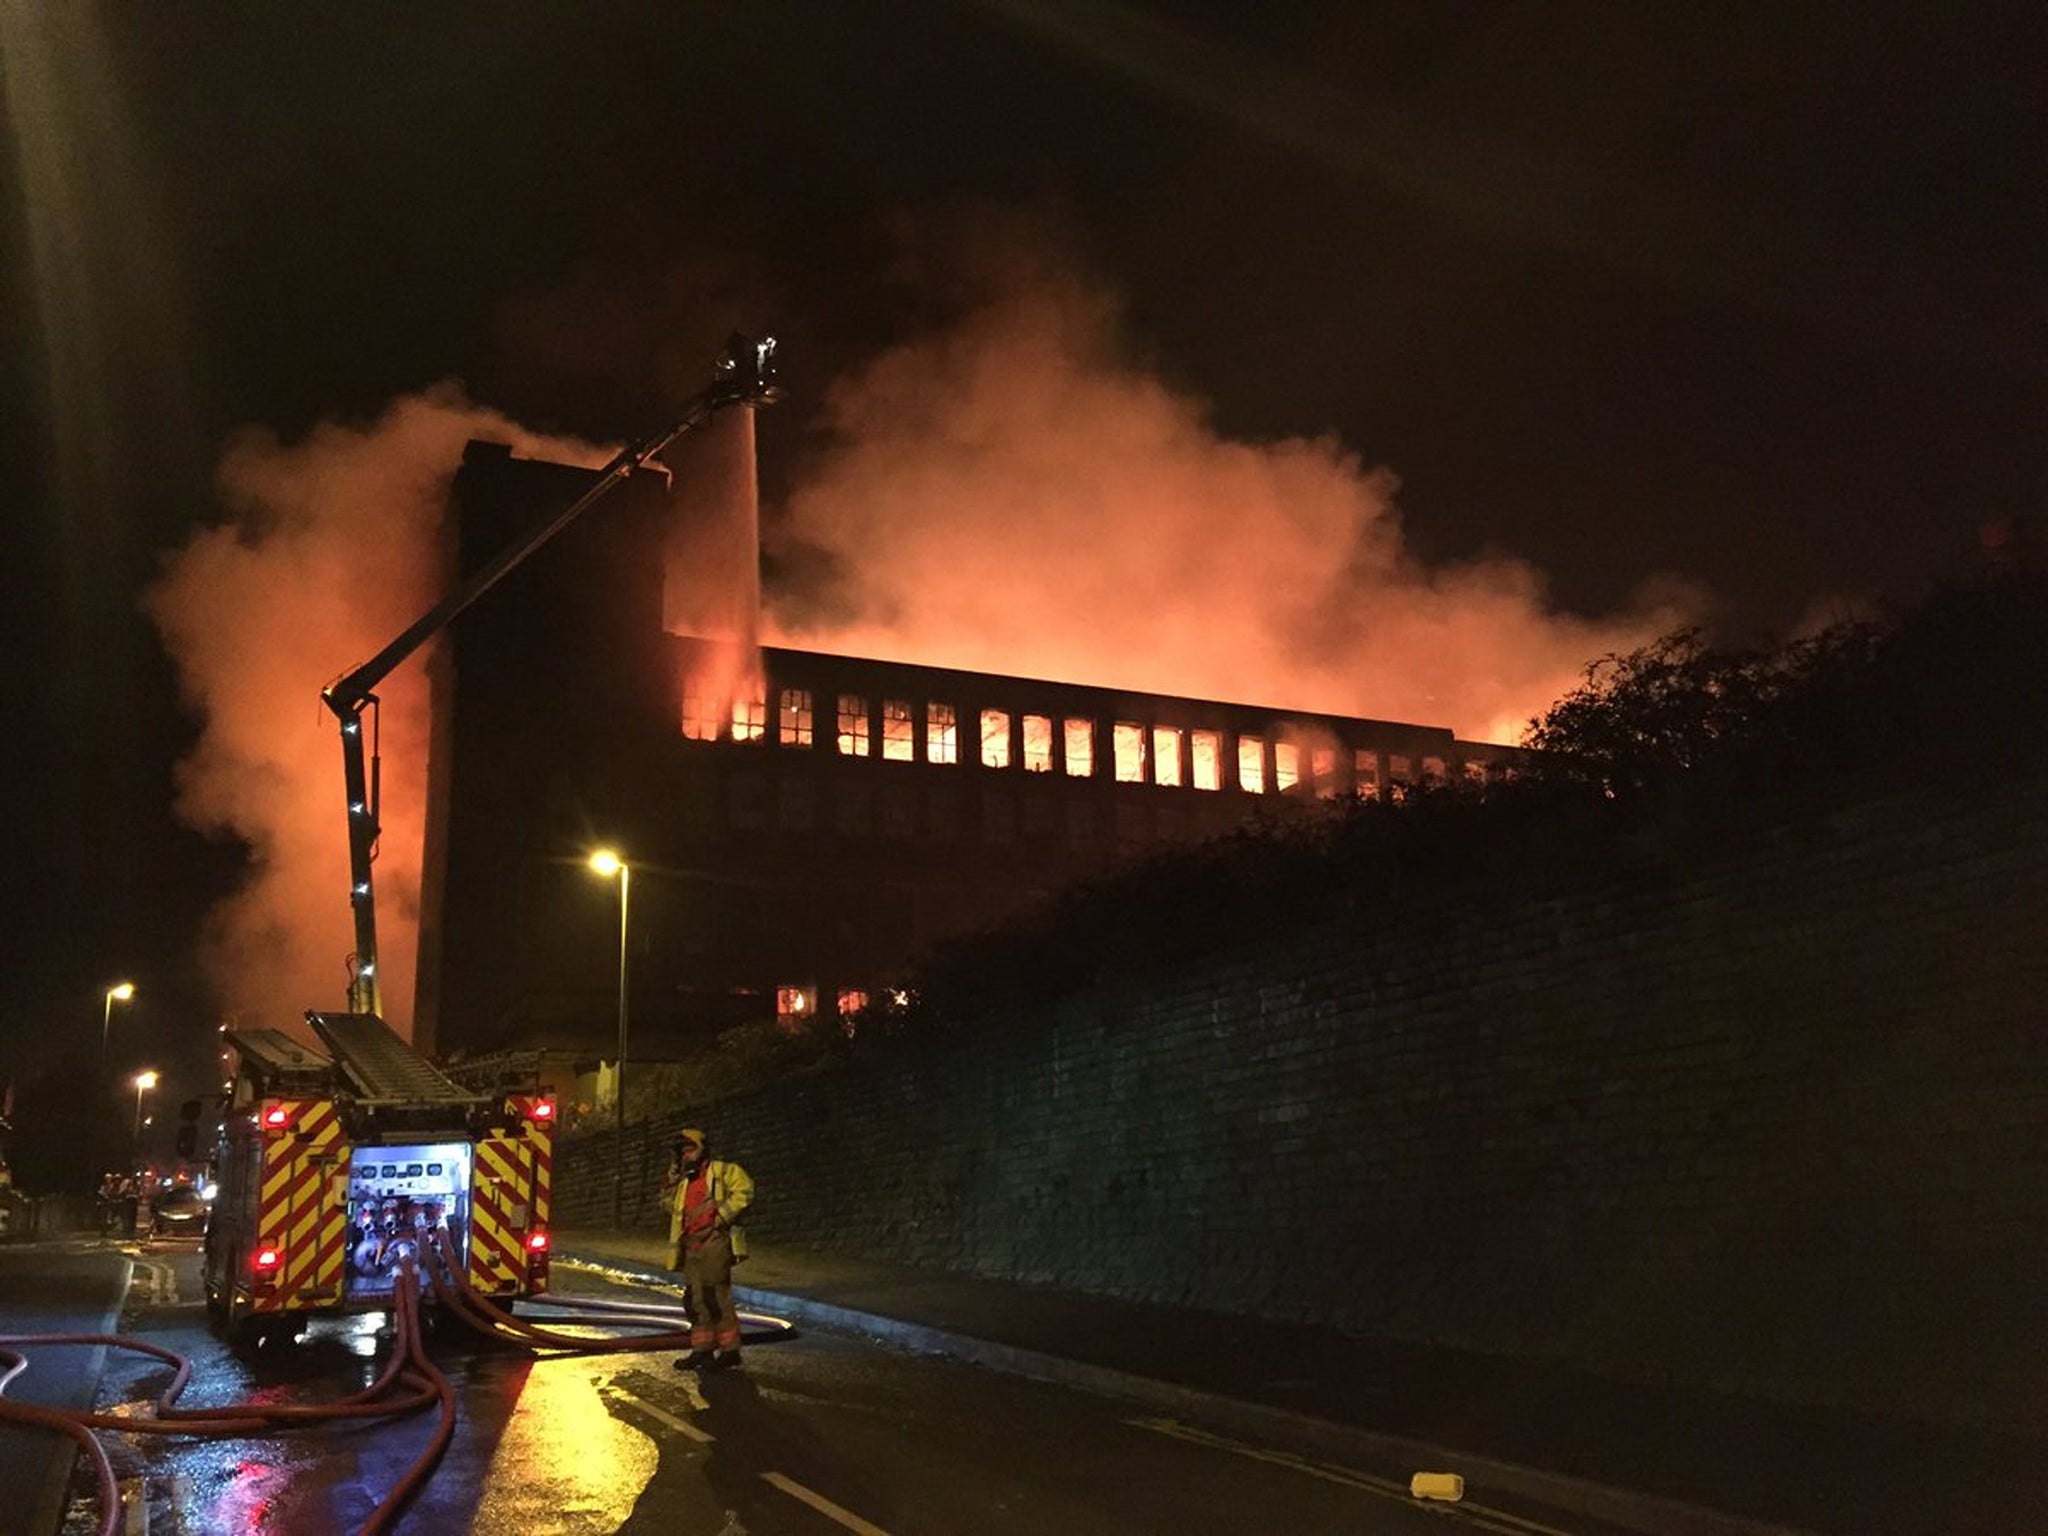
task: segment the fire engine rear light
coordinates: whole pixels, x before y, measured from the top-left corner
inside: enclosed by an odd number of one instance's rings
[[[526,1240],[526,1246],[529,1252],[538,1253],[545,1253],[549,1247],[549,1234],[544,1230],[534,1230],[528,1233]]]
[[[267,1246],[259,1249],[254,1256],[254,1267],[259,1272],[269,1272],[277,1269],[281,1262],[281,1251],[274,1247]]]
[[[262,1118],[263,1123],[266,1128],[277,1129],[285,1127],[289,1122],[289,1112],[282,1106],[270,1108],[264,1111]]]
[[[553,1118],[555,1111],[555,1107],[552,1101],[542,1100],[534,1105],[531,1112],[532,1118],[536,1120],[549,1120]]]

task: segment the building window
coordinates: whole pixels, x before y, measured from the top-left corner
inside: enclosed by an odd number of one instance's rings
[[[1321,798],[1334,798],[1338,791],[1336,772],[1337,755],[1335,748],[1315,747],[1311,749],[1311,771],[1315,793]]]
[[[1064,720],[1064,767],[1067,775],[1077,777],[1091,776],[1094,771],[1094,746],[1093,721],[1086,718],[1070,717]]]
[[[1221,789],[1221,739],[1218,731],[1196,730],[1190,733],[1191,784],[1196,790],[1215,791]]]
[[[838,991],[836,1002],[837,1012],[842,1020],[852,1019],[864,1012],[869,1007],[870,999],[869,995],[865,990],[852,988],[843,988]]]
[[[926,754],[928,762],[939,764],[952,764],[958,762],[958,733],[955,706],[939,703],[928,703],[927,709]]]
[[[1179,786],[1183,781],[1182,760],[1183,736],[1180,730],[1168,727],[1154,727],[1152,733],[1155,783],[1168,786]]]
[[[1484,763],[1466,760],[1461,765],[1463,777],[1468,786],[1475,787],[1483,786],[1487,779],[1487,769]]]
[[[732,739],[737,742],[756,742],[764,740],[766,735],[767,706],[765,698],[735,699],[731,707]]]
[[[1405,799],[1413,780],[1413,763],[1409,756],[1401,754],[1389,754],[1387,758],[1387,776],[1386,793],[1389,799],[1397,802]]]
[[[1117,782],[1142,783],[1146,777],[1145,727],[1138,723],[1118,721],[1113,728],[1114,771]]]
[[[814,724],[812,697],[809,689],[781,689],[779,697],[779,723],[778,740],[781,745],[806,748],[813,744]]]
[[[1010,719],[1008,712],[997,710],[983,710],[980,714],[981,747],[980,760],[983,766],[996,769],[1008,768],[1011,762]]]
[[[910,790],[893,784],[882,792],[882,831],[885,836],[896,838],[910,838],[916,835],[916,820],[915,801]]]
[[[804,778],[786,775],[780,779],[778,797],[778,826],[783,832],[802,833],[811,831],[815,821],[814,795],[810,782]]]
[[[991,845],[1008,846],[1015,841],[1015,806],[1012,797],[1006,793],[988,792],[982,798],[983,839]]]
[[[1245,792],[1257,794],[1266,792],[1263,739],[1258,737],[1239,737],[1237,748],[1238,784]]]
[[[836,787],[835,802],[835,822],[837,831],[842,835],[852,837],[865,837],[871,830],[871,794],[866,784],[841,784]]]
[[[1284,793],[1294,788],[1300,782],[1300,749],[1296,743],[1281,741],[1274,745],[1274,783],[1276,791]]]
[[[1430,755],[1422,758],[1423,777],[1433,786],[1441,786],[1447,781],[1448,771],[1445,759],[1439,756]]]
[[[812,989],[800,986],[781,986],[776,989],[777,1023],[785,1030],[794,1032],[805,1028],[815,1011],[815,995]]]
[[[1053,767],[1052,746],[1052,720],[1047,716],[1026,714],[1022,719],[1023,749],[1023,769],[1031,773],[1050,773]]]
[[[840,694],[837,700],[837,750],[843,755],[866,757],[871,752],[867,701],[862,695]]]
[[[911,705],[906,701],[884,700],[882,707],[882,754],[885,759],[895,761],[911,761],[914,756],[914,725]]]
[[[1381,782],[1378,752],[1368,749],[1357,749],[1354,756],[1355,792],[1359,798],[1375,799],[1379,797]]]
[[[707,687],[707,678],[694,677],[686,680],[682,702],[682,729],[685,739],[707,741],[717,739],[725,724],[723,702]]]

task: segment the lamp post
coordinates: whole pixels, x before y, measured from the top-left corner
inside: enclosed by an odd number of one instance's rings
[[[132,982],[123,981],[105,990],[103,1002],[103,1024],[101,1066],[104,1071],[106,1061],[112,1007],[116,1001],[126,1002],[132,999],[136,990]]]
[[[136,1104],[134,1122],[134,1135],[138,1143],[142,1126],[142,1104],[145,1091],[155,1088],[160,1080],[158,1072],[154,1070],[146,1070],[137,1074],[133,1081],[136,1091]]]
[[[630,896],[630,866],[611,849],[598,849],[589,858],[589,869],[606,878],[617,875],[620,893],[618,965],[618,1056],[615,1081],[615,1133],[613,1225],[615,1229],[623,1228],[624,1139],[629,1008],[628,973],[628,931]]]

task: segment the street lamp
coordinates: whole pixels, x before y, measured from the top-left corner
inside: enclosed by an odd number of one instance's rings
[[[620,891],[618,967],[618,1053],[615,1090],[614,1229],[623,1228],[624,1134],[626,1107],[626,1072],[628,1048],[628,930],[630,895],[630,866],[611,849],[599,849],[591,854],[588,863],[590,870],[605,878],[617,875]]]
[[[155,1088],[160,1080],[159,1073],[154,1070],[146,1070],[137,1074],[134,1079],[136,1098],[134,1136],[139,1141],[142,1124],[142,1102],[145,1091]]]
[[[123,981],[105,990],[103,1004],[103,1025],[101,1067],[105,1067],[112,1007],[115,1002],[127,1002],[134,997],[136,989],[132,982]]]

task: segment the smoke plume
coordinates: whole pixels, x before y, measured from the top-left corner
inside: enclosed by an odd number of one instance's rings
[[[770,596],[770,643],[1173,694],[1452,726],[1467,737],[1508,742],[1575,682],[1591,657],[1640,643],[1679,621],[1670,604],[1601,623],[1553,612],[1539,571],[1510,557],[1428,568],[1406,552],[1391,472],[1369,467],[1332,437],[1246,444],[1218,436],[1200,403],[1118,358],[1116,304],[1086,281],[1040,262],[1006,278],[960,322],[877,357],[828,394],[829,446],[794,490],[776,535],[789,567],[828,575]]]
[[[317,698],[321,686],[374,654],[443,594],[446,570],[437,536],[452,475],[471,436],[510,442],[519,454],[587,464],[604,458],[585,444],[538,437],[445,386],[395,403],[369,426],[322,425],[296,444],[251,431],[228,447],[217,473],[226,520],[200,532],[169,558],[146,600],[203,726],[196,746],[177,768],[177,811],[201,831],[239,838],[250,850],[246,881],[206,921],[204,965],[221,1002],[249,1026],[290,1027],[306,1007],[343,1008],[353,939],[338,724]],[[383,772],[382,835],[376,871],[381,959],[387,1020],[408,1034],[412,1012],[428,736],[426,675],[415,657],[380,685]]]

